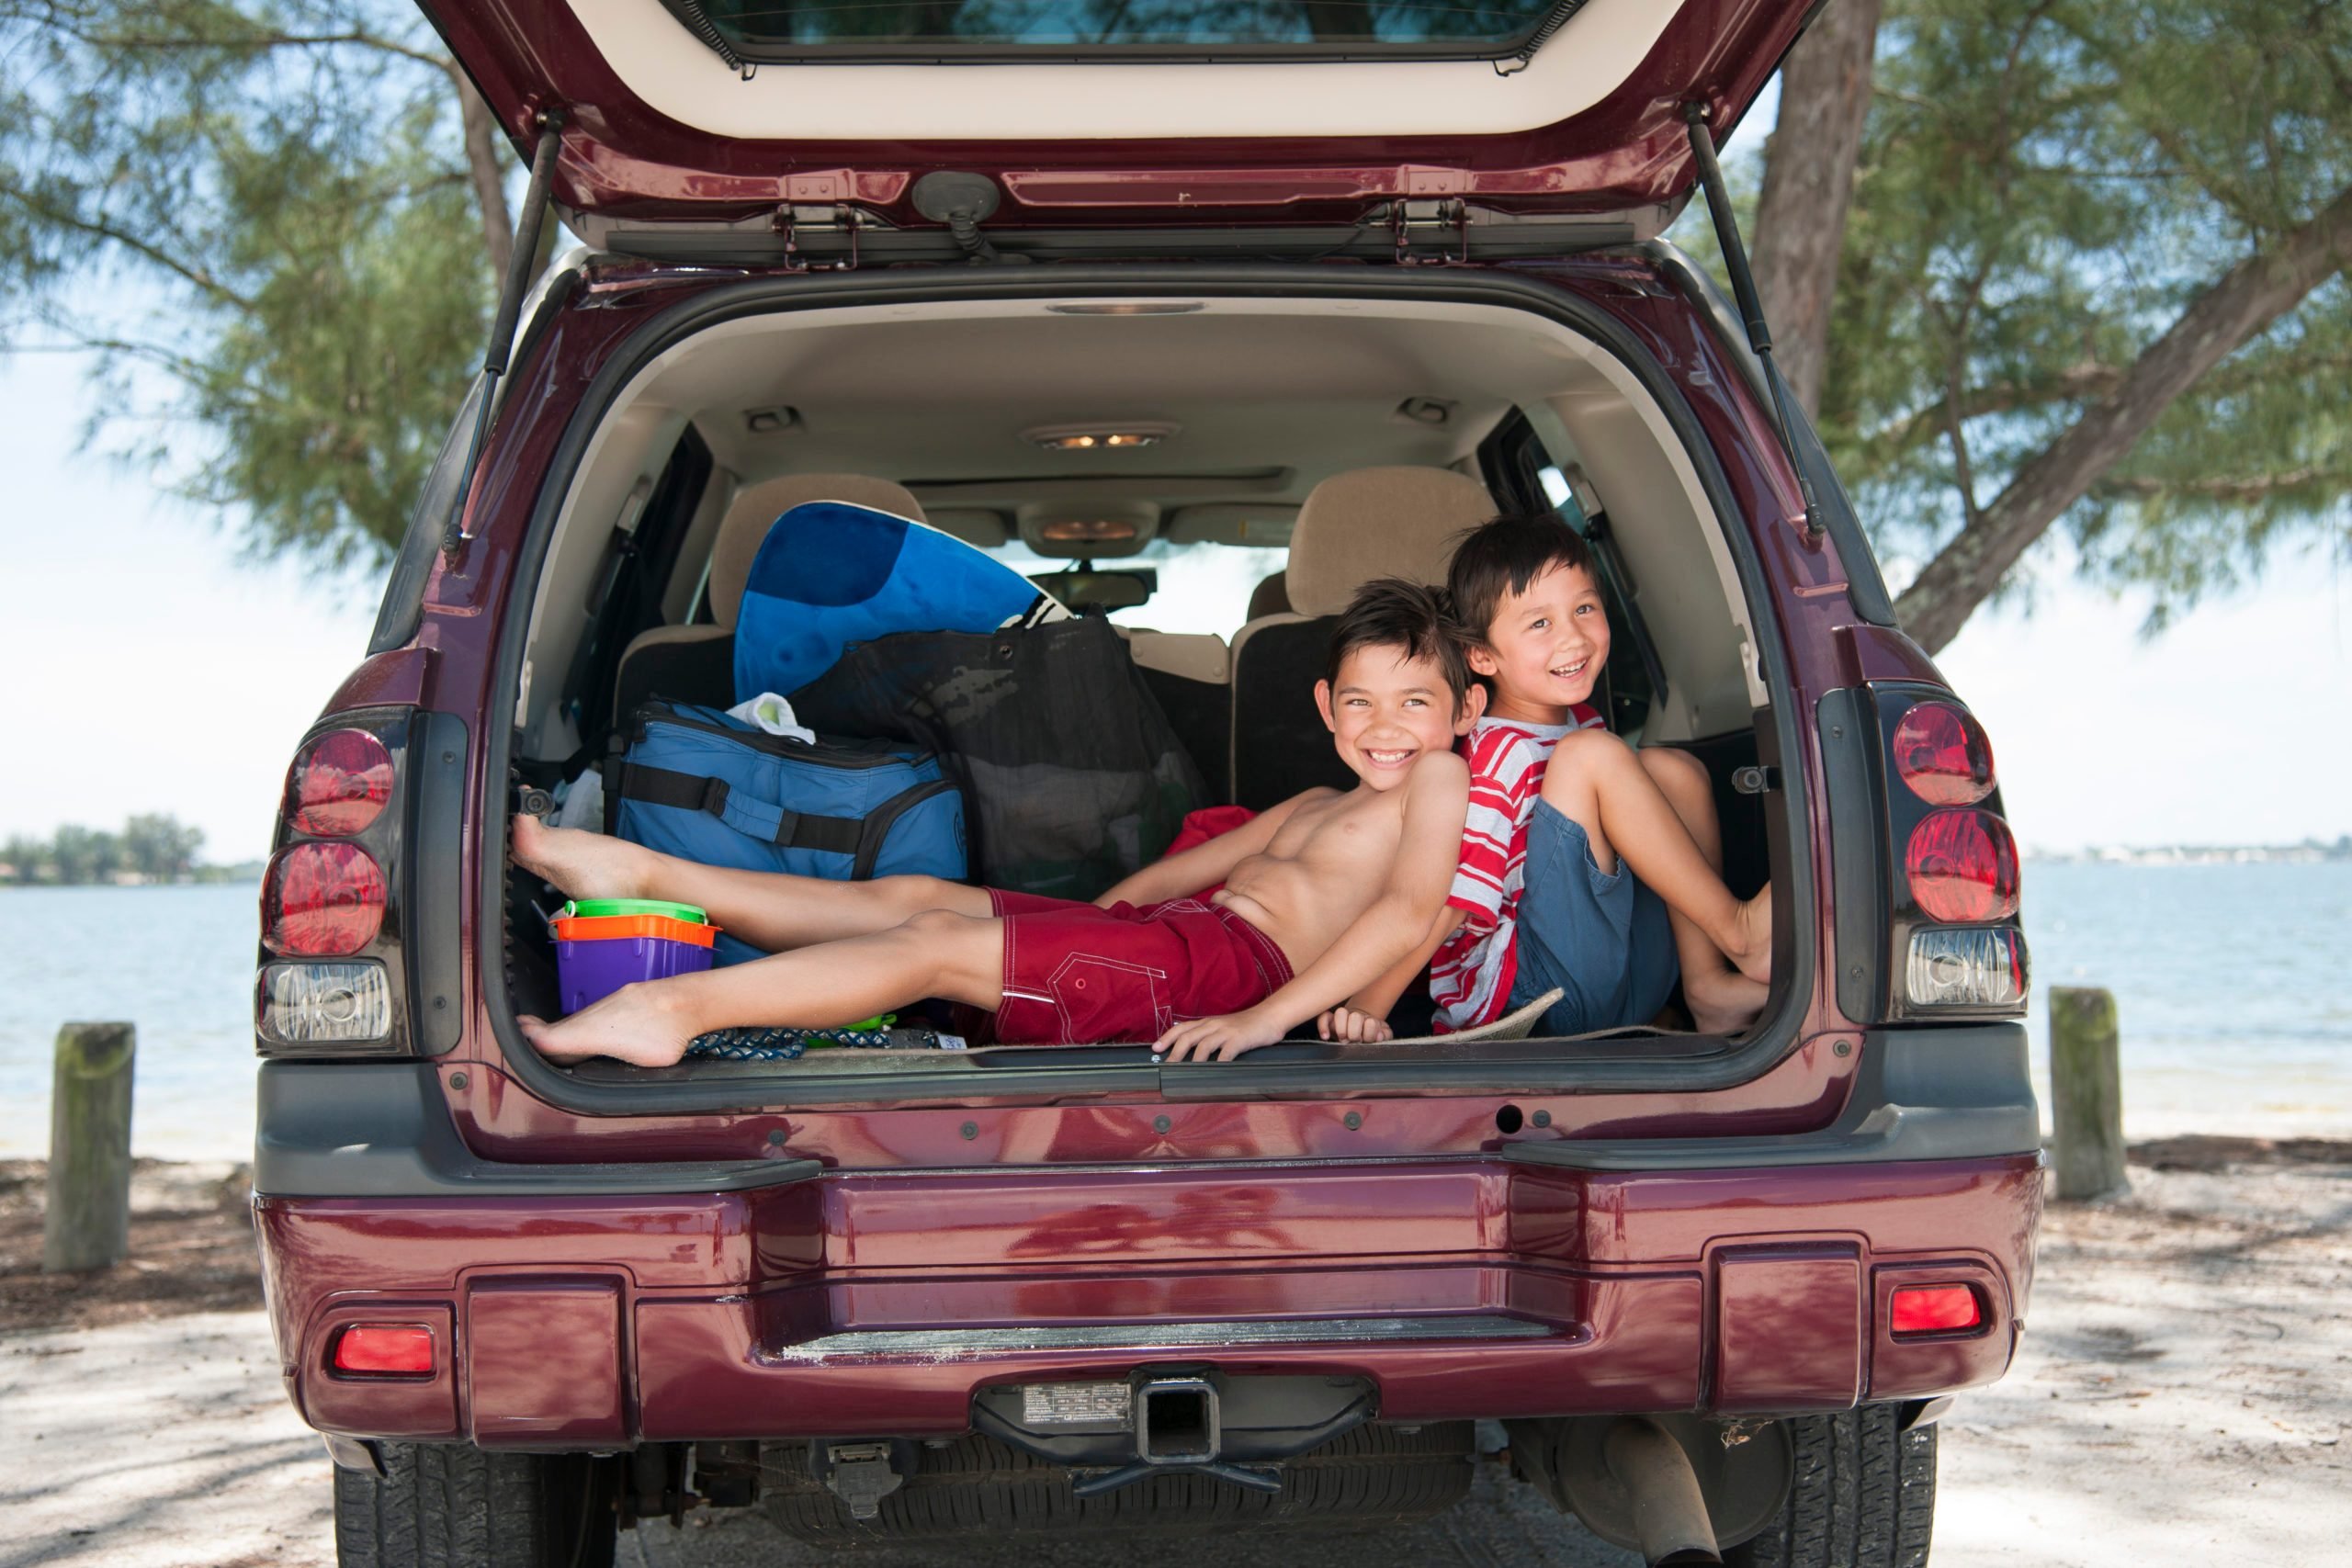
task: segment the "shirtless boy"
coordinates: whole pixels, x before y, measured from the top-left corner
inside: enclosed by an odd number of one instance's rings
[[[1385,1013],[1422,960],[1428,959],[1440,1030],[1480,1026],[1556,988],[1563,993],[1537,1027],[1541,1034],[1569,1035],[1650,1022],[1679,980],[1696,1028],[1726,1033],[1753,1021],[1766,999],[1770,960],[1770,888],[1742,903],[1724,886],[1718,826],[1706,772],[1690,754],[1664,746],[1635,750],[1610,732],[1590,700],[1608,659],[1611,629],[1584,540],[1555,516],[1503,516],[1470,532],[1457,545],[1447,574],[1451,607],[1470,640],[1466,657],[1492,692],[1465,749],[1473,780],[1459,871],[1435,930],[1392,974],[1324,1022],[1327,1032],[1356,1041],[1386,1038]]]
[[[726,1026],[836,1027],[933,996],[993,1010],[997,1038],[1009,1043],[1076,1043],[1153,1039],[1167,1060],[1230,1058],[1323,1014],[1396,964],[1438,916],[1453,875],[1467,801],[1468,770],[1452,748],[1476,717],[1468,670],[1430,590],[1393,580],[1366,584],[1339,621],[1315,698],[1341,759],[1360,781],[1352,790],[1313,789],[1267,810],[1241,828],[1135,873],[1090,905],[922,877],[841,882],[699,865],[603,836],[514,818],[515,861],[576,897],[661,897],[701,906],[720,927],[775,955],[710,972],[632,985],[560,1021],[519,1021],[541,1053],[561,1062],[605,1055],[648,1066],[675,1064],[695,1036]],[[1192,896],[1222,882],[1205,903]]]

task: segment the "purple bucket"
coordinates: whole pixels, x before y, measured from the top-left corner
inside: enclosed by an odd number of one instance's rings
[[[629,984],[708,971],[714,953],[709,941],[696,942],[648,934],[585,935],[580,928],[662,927],[699,932],[710,929],[689,927],[679,922],[639,918],[609,920],[561,919],[556,922],[560,999],[565,1014],[576,1012]]]

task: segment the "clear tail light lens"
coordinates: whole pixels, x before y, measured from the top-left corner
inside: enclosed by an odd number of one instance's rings
[[[1923,1007],[2007,1007],[2023,1005],[2029,982],[2028,963],[2023,937],[2014,927],[1972,928],[1938,927],[1918,929],[1910,935],[1905,975],[1909,1002]]]
[[[1928,813],[1912,830],[1905,849],[1905,866],[1914,901],[1929,919],[1944,922],[1982,922],[2006,919],[2017,913],[2019,892],[2018,861],[2014,837],[2002,818],[1985,810],[1943,808]]]
[[[1991,793],[1996,779],[1988,738],[1972,716],[1948,703],[1923,702],[1910,707],[1898,722],[1889,746],[1896,773],[1917,796],[1935,807],[1973,806]]]
[[[1891,1332],[1897,1337],[1962,1332],[1979,1327],[1984,1322],[1983,1307],[1973,1289],[1964,1284],[1900,1287],[1893,1292],[1890,1303]]]
[[[387,900],[387,882],[381,867],[362,847],[344,842],[308,842],[283,849],[272,858],[263,882],[261,911],[262,941],[272,952],[288,956],[343,957],[355,953],[373,941],[381,926]]]
[[[288,1044],[369,1042],[385,1039],[391,1032],[392,1020],[390,985],[384,966],[372,963],[278,963],[265,966],[257,985],[256,1022],[258,1032],[271,1043]]]
[[[393,782],[393,762],[388,748],[379,737],[363,729],[348,728],[330,731],[312,739],[298,754],[288,773],[283,811],[293,830],[318,837],[345,837],[362,831],[375,820],[390,796]]]

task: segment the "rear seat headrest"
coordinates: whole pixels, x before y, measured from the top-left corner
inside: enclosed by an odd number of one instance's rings
[[[760,547],[775,519],[795,505],[815,501],[838,501],[868,507],[922,523],[926,517],[912,493],[893,481],[854,474],[793,474],[768,479],[744,489],[731,502],[714,545],[708,581],[708,601],[717,625],[734,627],[749,572]]]
[[[1454,536],[1495,515],[1495,504],[1481,482],[1449,469],[1400,466],[1359,469],[1334,475],[1317,484],[1301,507],[1292,536],[1286,570],[1286,589],[1291,610],[1311,618],[1340,614],[1362,583],[1390,575],[1426,584],[1442,584]]]

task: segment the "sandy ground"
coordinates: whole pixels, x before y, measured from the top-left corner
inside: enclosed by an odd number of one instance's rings
[[[2003,1384],[1964,1398],[1945,1419],[1935,1562],[1942,1567],[2137,1568],[2177,1562],[2317,1565],[2345,1562],[2352,1535],[2352,1484],[2344,1439],[2352,1423],[2352,1148],[2182,1139],[2136,1148],[2128,1199],[2051,1213],[2024,1352]],[[0,1340],[0,1568],[54,1563],[152,1568],[322,1568],[333,1562],[327,1466],[317,1442],[284,1404],[262,1315],[253,1309],[164,1314],[135,1268],[84,1280],[78,1292],[28,1290],[20,1242],[26,1188],[0,1191],[0,1296],[10,1328]],[[1381,1568],[1384,1564],[1621,1568],[1635,1560],[1599,1543],[1487,1465],[1467,1504],[1411,1530],[1215,1542],[1219,1568]],[[622,1542],[621,1562],[634,1568],[782,1568],[830,1561],[780,1538],[754,1513],[702,1514],[682,1530],[649,1524]],[[1194,1541],[1050,1547],[1001,1542],[843,1560],[876,1568],[1053,1568],[1197,1563],[1209,1549]],[[141,1173],[140,1201],[150,1222],[190,1258],[230,1263],[199,1232],[235,1226],[218,1201],[227,1171],[158,1167]],[[56,1326],[24,1328],[29,1305]]]

